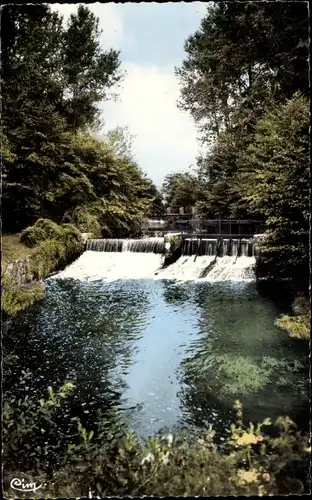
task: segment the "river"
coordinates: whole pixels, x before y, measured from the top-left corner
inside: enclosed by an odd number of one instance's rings
[[[84,425],[91,429],[96,426],[100,414],[106,421],[107,432],[114,434],[125,428],[131,429],[140,437],[146,437],[164,429],[174,432],[184,429],[197,432],[211,423],[215,429],[219,439],[223,440],[233,415],[233,403],[238,398],[243,404],[245,422],[258,421],[266,417],[291,416],[301,428],[307,426],[308,382],[308,354],[302,346],[274,327],[274,321],[277,315],[288,310],[289,304],[279,293],[272,300],[272,288],[252,280],[243,281],[227,280],[208,282],[180,282],[158,279],[120,279],[109,281],[94,277],[91,281],[83,276],[77,279],[61,273],[63,279],[47,279],[44,300],[17,317],[4,341],[5,347],[20,358],[18,367],[5,378],[5,387],[18,396],[38,394],[38,399],[49,385],[56,388],[68,379],[77,387],[64,406],[62,424],[65,429],[71,417],[79,415]],[[21,381],[19,377],[24,369],[29,375]]]

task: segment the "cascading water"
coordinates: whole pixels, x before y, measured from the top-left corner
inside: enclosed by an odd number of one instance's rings
[[[158,253],[164,253],[165,249],[165,243],[164,238],[158,237],[150,237],[152,238],[132,239],[92,239],[87,241],[86,250],[96,251],[101,252],[128,252],[151,253],[149,252]]]
[[[124,279],[166,279],[178,281],[191,281],[198,280],[202,281],[247,280],[253,279],[253,266],[255,262],[253,242],[246,239],[238,240],[226,239],[184,238],[182,245],[182,256],[174,263],[163,269],[165,246],[165,238],[153,237],[155,238],[127,239],[95,239],[87,241],[86,252],[67,268],[55,276],[59,278],[72,278],[94,280],[103,279],[109,281],[114,281]]]
[[[133,279],[152,279],[156,271],[161,268],[164,259],[165,245],[164,238],[158,238],[129,239],[93,239],[87,241],[86,250],[76,261],[63,271],[54,277],[61,278],[71,278],[93,280],[97,280],[101,279],[111,281]]]
[[[182,246],[182,256],[175,263],[160,271],[157,276],[158,279],[172,279],[180,281],[190,281],[197,280],[201,281],[252,280],[254,276],[253,271],[253,266],[255,262],[254,253],[254,246],[251,240],[226,239],[184,238]]]
[[[239,256],[250,257],[254,256],[254,245],[252,240],[242,239],[224,239],[188,238],[184,238],[182,246],[182,255],[205,255],[222,257],[229,256],[237,257]]]

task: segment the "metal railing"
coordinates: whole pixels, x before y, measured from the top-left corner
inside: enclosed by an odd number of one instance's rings
[[[255,234],[263,233],[263,220],[253,219],[212,219],[190,218],[188,214],[180,215],[171,215],[164,216],[165,225],[164,223],[160,228],[159,220],[155,221],[155,225],[153,225],[153,220],[150,220],[148,226],[150,227],[145,227],[145,231],[148,232],[155,230],[159,230],[171,232],[173,231],[177,232],[194,234],[195,236],[204,235],[210,235],[214,237],[223,235],[229,237],[236,235],[241,237],[246,236],[250,237]]]

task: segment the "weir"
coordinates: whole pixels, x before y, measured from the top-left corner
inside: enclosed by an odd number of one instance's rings
[[[183,238],[180,253],[169,265],[165,265],[166,243],[164,237],[155,237],[153,238],[129,239],[92,239],[87,241],[86,250],[77,260],[53,278],[70,278],[88,280],[97,280],[101,279],[107,281],[126,280],[157,279],[172,280],[180,282],[194,281],[221,281],[232,280],[237,281],[254,280],[253,268],[255,263],[254,250],[254,243],[252,239],[222,238]]]
[[[86,246],[86,250],[102,252],[122,252],[157,253],[165,253],[165,241],[163,237],[149,237],[151,238],[133,239],[92,239],[88,240]]]
[[[216,238],[212,239],[200,238],[184,238],[182,242],[182,255],[185,256],[195,255],[202,256],[214,256],[223,257],[227,256],[240,257],[254,257],[254,244],[252,240],[248,239],[232,239]]]

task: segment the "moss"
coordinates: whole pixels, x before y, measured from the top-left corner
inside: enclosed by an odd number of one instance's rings
[[[293,312],[293,316],[285,315],[280,317],[275,321],[275,325],[282,330],[287,332],[290,337],[302,340],[310,340],[310,327],[311,317],[310,312],[309,301],[307,297],[297,297],[294,301],[292,307]]]
[[[309,315],[303,315],[291,316],[285,315],[275,320],[275,325],[282,330],[287,332],[290,337],[303,340],[309,340],[310,336],[310,319]]]
[[[7,275],[3,269],[2,274],[1,296],[2,294],[1,307],[2,311],[8,316],[14,316],[18,312],[30,306],[41,298],[42,298],[44,291],[44,285],[40,283],[34,283],[30,285],[25,285],[23,286],[19,285]]]

